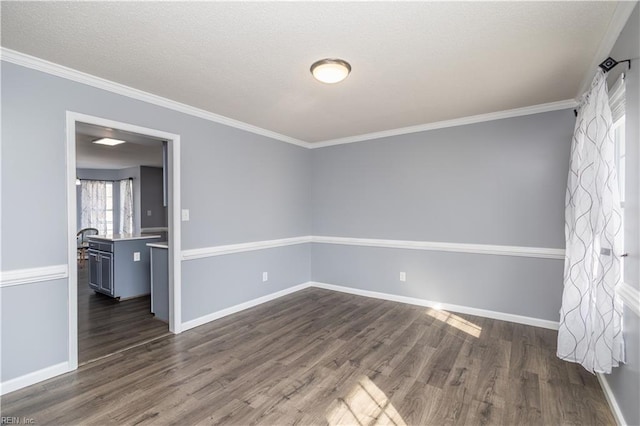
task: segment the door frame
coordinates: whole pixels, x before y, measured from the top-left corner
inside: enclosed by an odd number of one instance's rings
[[[76,198],[76,124],[79,122],[131,132],[166,140],[168,157],[167,165],[170,178],[168,182],[168,190],[169,258],[168,266],[169,270],[169,330],[176,335],[182,331],[181,310],[181,247],[180,154],[180,135],[103,118],[70,111],[66,111],[66,138],[67,186],[66,191],[67,203],[68,269],[69,274],[68,285],[68,354],[70,371],[78,368],[78,322],[77,299],[77,249],[75,236],[77,227]]]

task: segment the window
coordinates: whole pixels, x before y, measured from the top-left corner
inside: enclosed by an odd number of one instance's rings
[[[105,216],[106,228],[106,234],[113,234],[113,182],[106,182],[106,212]]]
[[[614,146],[615,164],[618,180],[618,186],[621,210],[622,241],[623,251],[624,253],[624,234],[625,212],[625,180],[626,168],[625,164],[626,160],[625,135],[625,75],[622,73],[609,92],[611,112],[612,112]],[[623,277],[624,275],[624,258],[621,258],[621,271]]]
[[[113,233],[113,212],[114,208],[113,191],[113,182],[94,180],[81,180],[81,228],[96,228],[101,235]]]

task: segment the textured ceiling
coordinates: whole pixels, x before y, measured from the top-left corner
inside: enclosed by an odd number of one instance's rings
[[[139,166],[149,166],[162,167],[163,163],[162,142],[158,140],[138,134],[82,123],[77,123],[76,128],[76,167],[94,169],[120,169]],[[127,143],[114,146],[106,146],[92,143],[96,140],[105,137],[124,140]]]
[[[5,47],[303,141],[317,142],[576,98],[582,82],[593,71],[594,61],[618,2],[256,2],[2,2],[2,43]],[[340,57],[350,62],[354,70],[345,82],[328,86],[312,79],[308,69],[313,62],[324,57]]]

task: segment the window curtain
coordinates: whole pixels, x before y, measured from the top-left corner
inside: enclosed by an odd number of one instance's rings
[[[99,234],[103,235],[107,233],[106,213],[107,206],[106,193],[106,181],[88,180],[81,180],[81,228],[96,228]]]
[[[566,248],[564,282],[558,339],[557,355],[564,360],[579,363],[592,373],[609,373],[624,360],[624,345],[622,333],[622,303],[615,293],[616,286],[621,283],[622,222],[615,161],[612,116],[606,84],[606,74],[599,69],[588,92],[582,98],[578,112],[571,149],[570,162],[565,208],[565,226]]]
[[[119,200],[120,208],[119,215],[120,219],[119,224],[119,232],[122,234],[129,234],[133,233],[133,210],[132,179],[120,180],[120,186],[119,190],[120,196]]]

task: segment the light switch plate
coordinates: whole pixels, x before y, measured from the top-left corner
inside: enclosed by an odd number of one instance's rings
[[[140,252],[134,252],[133,258],[134,262],[140,261]]]
[[[147,210],[147,216],[152,216],[152,210]]]
[[[189,221],[189,210],[187,209],[182,209],[181,215],[182,219],[182,221]]]

